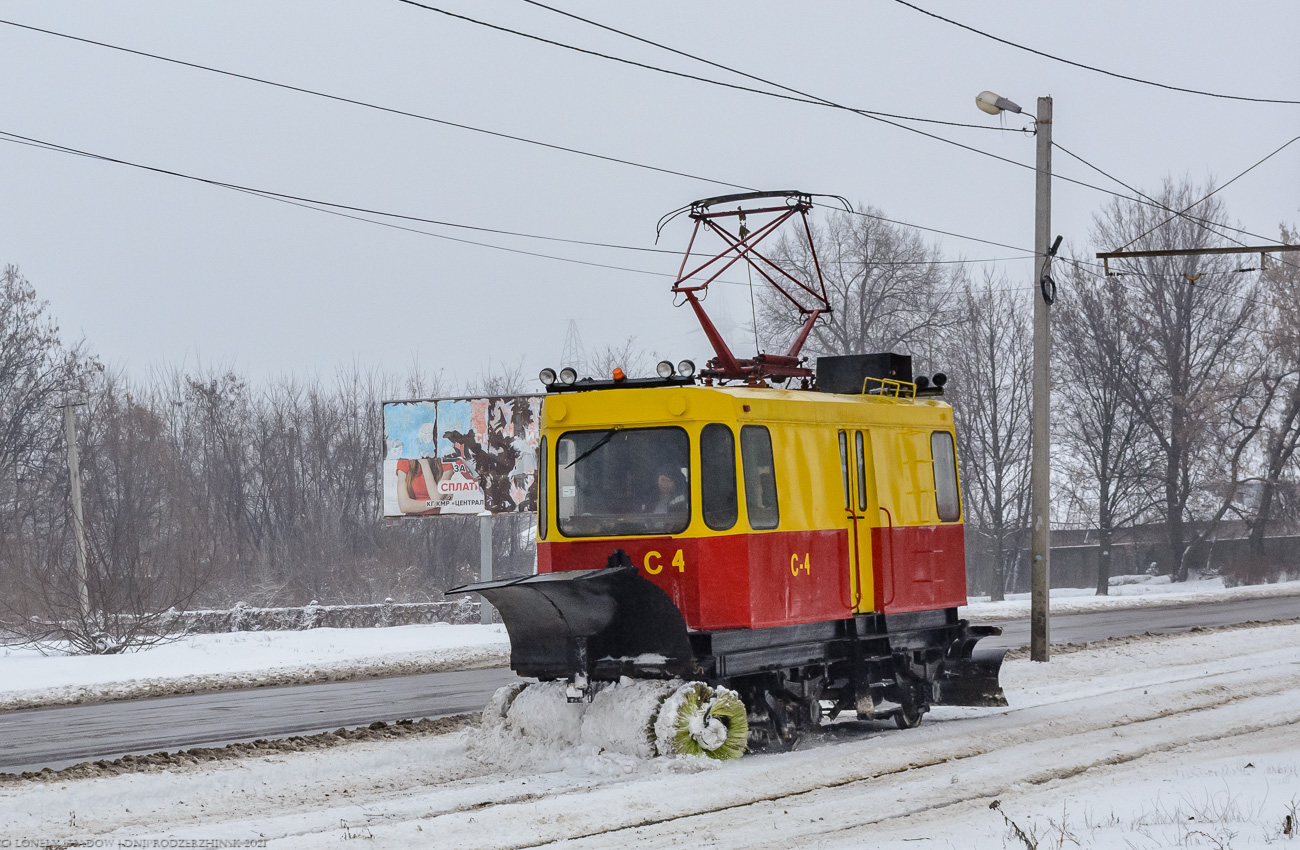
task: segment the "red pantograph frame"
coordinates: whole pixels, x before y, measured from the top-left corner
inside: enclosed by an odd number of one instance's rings
[[[811,195],[797,191],[734,193],[691,203],[689,217],[696,223],[671,292],[685,297],[695,313],[716,355],[701,372],[701,377],[710,380],[743,380],[752,385],[762,385],[768,379],[811,378],[814,372],[804,364],[799,354],[818,318],[831,310],[807,215],[813,205]],[[708,286],[741,259],[764,278],[794,306],[805,319],[785,355],[758,353],[751,359],[740,359],[735,356],[705,311],[698,293],[707,293]],[[757,250],[756,245],[796,215],[801,219],[817,276],[817,290],[795,277]],[[701,228],[713,232],[728,244],[725,249],[688,272],[687,266]],[[737,216],[744,224],[748,216],[774,214],[772,219],[742,236],[733,233],[718,220]],[[781,198],[784,204],[713,211],[718,205]],[[800,290],[815,300],[812,307],[805,307],[792,293]],[[710,270],[717,263],[723,264],[701,281],[695,278]],[[773,270],[782,280],[770,274]]]

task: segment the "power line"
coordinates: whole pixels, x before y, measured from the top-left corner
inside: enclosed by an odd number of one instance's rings
[[[895,0],[895,2],[928,16],[1002,44],[1049,59],[1089,71],[1153,87],[1214,98],[1250,102],[1289,105],[1300,105],[1300,100],[1291,100],[1233,95],[1206,91],[1157,82],[1115,72],[1067,59],[1008,40],[932,12],[905,0]]]
[[[1187,209],[1193,208],[1208,199],[1250,172],[1296,141],[1300,140],[1300,135],[1291,139],[1225,183],[1217,187],[1200,199],[1190,205]],[[1129,241],[1120,251],[1130,246],[1139,239],[1149,234],[1170,221],[1171,217]],[[1245,231],[1237,231],[1258,238],[1269,238]],[[1176,214],[1181,216],[1181,212]]]
[[[1183,217],[1210,233],[1240,246],[1246,244],[1237,239],[1215,230],[1211,225],[1259,239],[1269,239],[1269,237],[1222,223],[1211,222],[1205,219],[1187,215],[1189,211],[1249,173],[1295,142],[1300,140],[1300,135],[1291,139],[1182,210],[1175,210],[1162,202],[1143,193],[1055,142],[1052,145],[1087,166],[1173,215],[1154,225],[1128,241],[1119,250],[1124,250],[1151,233],[1178,217]],[[1296,266],[1284,258],[1278,257],[1279,261],[1286,265]]]
[[[0,135],[37,146],[143,170],[236,190],[335,209],[414,222],[494,234],[579,245],[654,253],[679,254],[672,250],[558,237],[473,225],[380,210],[290,194],[211,179],[91,152],[0,130]]]
[[[628,267],[548,254],[455,237],[367,217],[373,215],[420,223],[579,245],[680,255],[677,251],[545,236],[393,213],[299,196],[207,178],[95,153],[0,130],[0,140],[31,147],[129,167],[149,172],[235,191],[261,198],[367,223],[431,237],[528,256],[595,267],[675,279],[675,274]],[[973,260],[920,261],[915,265],[981,263],[1001,262],[1007,258],[988,258]],[[744,282],[719,280],[721,284],[744,286]],[[906,265],[911,263],[873,263],[873,265]]]
[[[206,65],[3,19],[0,24],[94,46],[294,92],[477,133],[604,161],[754,192],[753,187],[647,164],[496,131],[368,102]],[[918,230],[1018,251],[1027,251],[1027,249],[949,231],[917,225],[850,209],[852,214],[875,219]]]
[[[668,75],[716,86],[784,100],[846,111],[893,125],[887,118],[1006,132],[1023,132],[1017,128],[1006,128],[946,121],[894,114],[845,106],[826,99],[808,95],[780,93],[700,76],[686,72],[673,70],[589,49],[477,19],[413,0],[397,0],[401,3],[501,32],[583,54]],[[683,53],[683,54],[739,75],[756,79],[761,79],[729,67]],[[791,91],[795,90],[762,79],[766,84]],[[893,124],[908,130],[928,135],[914,128]],[[959,143],[936,136],[937,139],[961,146]],[[680,52],[657,44],[663,49]],[[632,38],[637,37],[615,30]],[[995,156],[974,148],[970,149]],[[589,22],[596,26],[604,25]]]
[[[479,127],[316,90],[135,49],[8,20],[0,19],[0,24],[94,46],[281,89],[454,128],[530,145],[651,171],[754,192],[752,187],[625,159]]]
[[[995,247],[999,247],[1027,253],[1030,257],[1034,256],[1031,249],[959,234],[939,229],[921,226],[850,208],[846,209],[825,204],[815,204],[819,207],[836,210],[850,214],[937,234],[951,236]]]
[[[704,64],[799,96],[803,101],[861,114],[958,127],[1005,132],[1025,132],[1019,129],[925,118],[850,107],[832,101],[705,58],[546,4],[535,0],[522,0],[526,3],[592,26]]]
[[[1270,238],[1243,229],[1186,214],[1190,210],[1233,183],[1296,141],[1300,140],[1299,135],[1284,144],[1266,156],[1181,211],[1172,208],[1155,198],[1147,195],[1054,141],[1052,145],[1081,163],[1120,185],[1137,195],[1173,215],[1135,237],[1118,250],[1124,250],[1140,239],[1178,217],[1183,217],[1215,235],[1230,241],[1237,241],[1231,237],[1213,230],[1211,226],[1221,227],[1244,235],[1262,239]]]
[[[397,0],[401,3],[497,31],[587,55],[652,71],[738,91],[743,91],[784,100],[840,109],[921,136],[1027,170],[1036,172],[1036,167],[1004,156],[882,117],[882,113],[842,106],[826,99],[780,93],[722,81],[631,60],[577,46],[451,12],[416,0]],[[1133,197],[1084,181],[1054,173],[1052,178],[1136,203],[1165,209],[1160,204]],[[682,54],[747,77],[752,76],[741,71],[688,54]],[[676,50],[658,45],[666,50]],[[763,81],[775,86],[780,84]]]
[[[676,176],[685,177],[728,187],[752,190],[752,187],[634,161],[546,142],[438,118],[315,90],[187,61],[74,35],[7,20],[0,18],[0,23],[17,28],[152,59],[282,89],[389,113],[422,120],[441,125],[586,157]],[[539,6],[625,36],[693,59],[779,88],[798,93],[797,90],[729,67],[634,35],[531,0],[524,0]],[[855,210],[848,210],[853,214],[872,218],[915,229],[1010,249],[1021,251],[1026,249],[947,231],[912,224]],[[809,95],[801,101],[833,107],[879,119],[879,116],[897,117],[902,119],[960,126],[983,127],[985,125],[971,125],[905,116],[897,116],[890,113],[874,112],[846,107],[827,100]],[[632,250],[655,251],[656,249],[608,245],[604,243],[587,243],[580,240],[565,240],[554,237],[545,237],[532,234],[523,234],[506,231],[498,231],[488,228],[474,228],[456,223],[414,219],[421,221],[455,227],[462,227],[519,236],[557,241],[571,241],[577,244],[588,244],[600,247],[611,247],[628,248]],[[886,121],[885,123],[913,132],[918,132],[928,137],[1025,168],[1033,168],[1028,165],[937,136],[919,131],[912,128]],[[1059,145],[1060,149],[1123,186],[1140,195],[1137,190],[1112,177]],[[1117,193],[1057,174],[1056,178],[1108,193],[1117,197],[1126,197]],[[439,9],[418,3],[409,3],[417,6],[487,26],[493,25],[445,12]],[[567,47],[618,61],[628,61],[588,51],[544,39],[538,39],[558,46]],[[729,85],[721,82],[689,75],[683,75],[699,81],[719,85]],[[492,27],[529,38],[538,37],[499,27]],[[773,95],[774,93],[743,87],[739,88],[759,94]],[[1225,225],[1219,225],[1254,237],[1259,235]],[[639,63],[631,63],[647,69],[675,73]],[[1204,220],[1189,216],[1184,216],[1193,221],[1204,222]],[[1167,210],[1170,209],[1152,200],[1152,204]],[[956,262],[983,262],[973,260]],[[382,216],[389,213],[377,212]],[[797,100],[801,98],[787,98]]]
[[[829,265],[900,266],[957,265],[995,263],[1034,259],[1034,254],[1025,254],[1020,256],[973,259],[935,260],[880,261],[876,260],[823,260],[818,261],[824,266]]]
[[[753,190],[752,187],[612,156],[587,151],[460,123],[333,94],[214,67],[101,41],[7,20],[0,18],[0,24],[138,56],[268,86],[402,116],[450,127],[609,162],[734,188]],[[876,216],[856,210],[848,210],[853,214],[868,217],[919,230],[1023,252],[1026,249],[943,230],[921,226],[881,216]],[[570,15],[594,26],[598,26],[653,45],[741,75],[765,82],[770,85],[795,91],[775,82],[765,80],[708,60],[605,26],[596,22]],[[930,134],[922,133],[922,135],[998,159],[1025,168],[1033,168],[1025,164]],[[881,120],[876,116],[892,114],[888,113],[877,113],[840,106],[830,101],[810,96],[808,102],[831,106]],[[1056,174],[1061,179],[1102,191],[1109,191]],[[551,237],[543,237],[532,234],[519,234],[504,232],[508,235],[520,235],[530,238],[553,239],[557,241],[566,241]],[[902,116],[894,116],[909,120],[926,121],[937,123],[955,124],[955,122],[946,122]],[[922,132],[888,121],[883,122],[914,132]],[[725,85],[708,79],[686,75],[699,81]],[[441,222],[426,222],[443,224],[456,227],[469,227],[461,224]],[[755,89],[744,89],[759,94],[773,94]],[[412,4],[435,11],[441,10],[416,3]],[[532,38],[536,37],[510,30],[505,31]],[[632,63],[653,70],[664,70],[637,63]],[[590,243],[602,247],[630,247],[626,246],[606,246],[600,243]],[[483,23],[472,19],[452,15],[476,23]],[[632,250],[654,251],[648,248],[632,248]],[[1113,192],[1107,192],[1118,197],[1125,197]],[[562,14],[569,14],[560,10],[552,10]],[[559,46],[569,46],[549,41]],[[490,228],[482,228],[486,231],[493,232]],[[604,57],[622,61],[615,57]],[[980,125],[959,125],[964,126],[984,126]]]
[[[154,168],[57,145],[31,140],[0,131],[0,140],[54,152],[86,157],[95,160],[132,166],[163,175],[187,179],[213,186],[247,194],[252,196],[343,218],[458,243],[472,245],[517,254],[600,268],[616,270],[661,277],[672,278],[676,275],[535,252],[489,243],[460,238],[354,214],[323,206],[316,206],[309,202],[295,200],[290,196],[285,196],[249,187],[196,177],[178,172]],[[738,283],[733,281],[719,281],[731,284]]]

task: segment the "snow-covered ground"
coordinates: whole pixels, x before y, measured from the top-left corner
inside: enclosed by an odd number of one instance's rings
[[[217,846],[208,842],[265,839],[271,847],[315,848],[358,837],[369,847],[523,848],[563,842],[566,847],[924,848],[1111,847],[1286,847],[1285,819],[1300,807],[1300,625],[1281,625],[1222,632],[1146,637],[1057,657],[1049,664],[1009,661],[1003,673],[1009,709],[936,709],[918,729],[903,731],[843,722],[824,728],[792,753],[753,755],[728,764],[688,758],[646,760],[576,748],[558,749],[471,727],[454,733],[175,768],[166,772],[0,785],[0,838],[113,846]]]
[[[1300,580],[1231,588],[1226,588],[1219,577],[1174,583],[1166,576],[1113,576],[1108,596],[1097,596],[1092,588],[1054,588],[1051,592],[1052,613],[1076,613],[1124,608],[1231,601],[1267,597],[1300,596]],[[971,597],[968,605],[960,609],[960,615],[973,621],[986,622],[1029,617],[1030,611],[1030,593],[1008,594],[1004,601],[991,602],[988,597]],[[1300,599],[1295,613],[1300,617]]]
[[[377,628],[250,632],[196,635],[139,651],[115,655],[81,656],[42,653],[26,647],[0,647],[0,709],[233,688],[504,665],[509,660],[509,640],[502,625],[457,625],[439,624]]]
[[[385,628],[325,629],[194,635],[173,643],[118,655],[93,657],[44,654],[29,648],[0,646],[0,710],[255,686],[414,673],[508,664],[509,642],[503,626],[433,624]],[[1166,577],[1116,577],[1109,597],[1096,597],[1091,589],[1053,589],[1052,611],[1062,613],[1279,596],[1295,596],[1300,617],[1300,581],[1227,589],[1218,578],[1171,585]],[[1029,616],[1028,594],[1012,594],[1003,603],[974,598],[961,614],[976,622],[995,622]]]

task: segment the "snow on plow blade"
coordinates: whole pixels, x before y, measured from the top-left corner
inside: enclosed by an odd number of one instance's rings
[[[966,627],[967,637],[952,647],[945,661],[943,674],[938,684],[939,697],[935,703],[940,705],[1000,707],[1009,705],[999,682],[1000,671],[1007,648],[992,648],[976,649],[976,643],[982,638],[1001,634],[1001,627]]]
[[[590,672],[600,679],[615,680],[621,675],[660,677],[690,677],[696,665],[684,620],[666,592],[637,574],[636,568],[628,565],[598,569],[556,572],[463,586],[447,592],[478,592],[499,610],[511,640],[511,667],[518,675],[543,679],[563,678]]]

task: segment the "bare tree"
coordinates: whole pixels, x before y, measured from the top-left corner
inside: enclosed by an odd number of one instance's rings
[[[1067,265],[1069,287],[1055,312],[1055,431],[1060,449],[1054,466],[1061,472],[1061,490],[1099,530],[1096,594],[1108,595],[1115,528],[1129,525],[1151,511],[1156,499],[1154,488],[1160,478],[1154,464],[1159,452],[1137,411],[1130,406],[1126,390],[1131,370],[1138,366],[1132,339],[1124,333],[1125,291],[1118,278],[1098,278],[1075,263]]]
[[[643,377],[653,375],[656,358],[655,354],[638,345],[636,336],[629,336],[621,343],[605,345],[595,349],[587,356],[585,365],[591,377],[608,379],[612,375],[614,368],[621,368],[628,377]]]
[[[1241,421],[1234,408],[1247,400],[1242,394],[1253,382],[1247,363],[1249,333],[1257,312],[1256,285],[1236,274],[1231,256],[1140,257],[1111,264],[1113,270],[1125,285],[1124,322],[1135,355],[1126,386],[1126,403],[1139,415],[1158,446],[1162,458],[1161,480],[1168,566],[1177,581],[1188,579],[1187,550],[1192,543],[1207,536],[1235,496],[1235,473],[1252,436],[1250,423]],[[1107,248],[1162,249],[1215,247],[1223,244],[1227,213],[1218,197],[1186,180],[1176,183],[1167,180],[1155,198],[1167,208],[1191,212],[1199,221],[1117,198],[1094,218],[1094,238]],[[1216,484],[1227,491],[1222,499],[1208,499]],[[1226,458],[1219,439],[1230,433]],[[1188,522],[1203,519],[1199,532]],[[1230,466],[1227,480],[1223,475],[1225,461]]]
[[[69,347],[62,342],[57,326],[31,284],[13,264],[0,271],[0,581],[7,590],[0,598],[0,607],[11,628],[52,620],[54,612],[41,604],[39,588],[50,588],[50,577],[72,558],[68,509],[68,478],[61,418],[58,407],[69,395],[81,395],[91,377],[101,368],[81,343]],[[77,602],[71,610],[79,610],[79,589],[68,584]]]
[[[974,537],[991,564],[991,575],[976,580],[986,582],[992,598],[999,601],[1016,582],[1029,509],[1031,331],[1021,295],[1008,287],[1007,279],[987,274],[978,284],[966,278],[958,303],[965,319],[945,339],[946,360],[963,365],[947,386],[956,420],[968,538]]]
[[[1265,555],[1265,537],[1273,517],[1280,490],[1287,485],[1286,474],[1295,472],[1300,435],[1300,314],[1295,307],[1300,301],[1300,268],[1294,260],[1271,261],[1263,273],[1263,310],[1266,323],[1264,337],[1268,361],[1261,381],[1272,402],[1267,415],[1259,460],[1258,495],[1253,515],[1248,518],[1250,553],[1261,561]],[[1283,244],[1294,244],[1299,235],[1295,230],[1282,227],[1280,239]]]
[[[811,354],[845,354],[891,351],[910,354],[926,365],[935,363],[936,341],[941,333],[953,327],[960,318],[955,305],[961,298],[953,293],[955,278],[943,263],[939,249],[926,243],[916,232],[881,220],[881,212],[871,207],[859,207],[860,214],[831,211],[811,229],[833,312],[817,323],[806,346]],[[800,319],[783,296],[768,286],[759,290],[761,336],[781,346],[799,329]],[[774,260],[798,278],[815,283],[816,271],[805,235],[783,237],[774,253]]]
[[[0,275],[0,495],[4,510],[0,512],[0,545],[31,518],[29,510],[40,503],[39,495],[50,481],[53,470],[49,448],[60,439],[61,421],[53,407],[68,395],[81,392],[86,377],[97,363],[80,344],[66,348],[60,338],[58,326],[47,313],[47,303],[38,298],[35,289],[14,265],[6,265]]]

